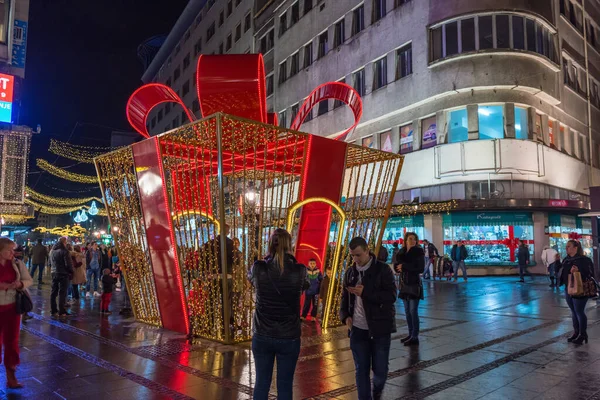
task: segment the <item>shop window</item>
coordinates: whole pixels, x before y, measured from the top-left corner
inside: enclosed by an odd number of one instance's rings
[[[436,116],[435,115],[421,120],[421,135],[422,141],[421,148],[426,149],[432,147],[434,147],[437,143],[436,117]]]
[[[400,127],[400,154],[405,154],[413,151],[413,124],[411,123]]]
[[[424,219],[422,213],[421,215],[409,216],[404,216],[390,217],[386,225],[386,228],[383,235],[382,246],[385,246],[388,251],[389,257],[387,261],[391,263],[391,258],[393,250],[393,244],[397,243],[402,246],[405,233],[409,232],[413,232],[417,234],[419,238],[424,239]]]
[[[482,16],[478,17],[479,31],[479,49],[489,49],[493,48],[493,32],[492,15]]]
[[[361,32],[364,28],[365,27],[364,22],[364,5],[362,5],[357,8],[353,10],[352,31],[352,36],[353,36]]]
[[[591,229],[591,221],[586,218],[581,218],[570,215],[563,215],[549,212],[548,217],[549,245],[564,256],[567,242],[573,236],[577,236],[582,246],[585,255],[591,258],[593,250],[593,239]]]
[[[365,147],[370,148],[374,148],[374,140],[373,136],[367,136],[369,137],[362,138],[361,143],[362,146]]]
[[[343,18],[342,20],[336,23],[334,29],[334,48],[336,48],[340,46],[344,43],[345,39],[345,23]]]
[[[364,96],[366,92],[365,83],[365,68],[353,73],[353,86],[354,88],[360,96]]]
[[[512,16],[512,25],[513,41],[513,45],[515,49],[525,50],[524,23],[524,18],[519,16]]]
[[[479,122],[479,139],[485,140],[488,139],[500,139],[504,137],[504,127],[503,106],[499,105],[492,106],[478,106]]]
[[[285,128],[287,127],[286,115],[286,111],[284,110],[278,114],[278,122],[280,127]]]
[[[458,53],[458,33],[457,22],[452,22],[445,25],[445,48],[446,50],[445,55],[446,57],[454,55]]]
[[[297,52],[291,56],[290,77],[293,76],[298,73],[299,69],[299,52]]]
[[[461,20],[461,34],[462,48],[462,52],[468,52],[476,50],[475,41],[475,18],[469,18],[467,19]]]
[[[318,42],[318,59],[322,58],[323,57],[327,54],[328,50],[328,32],[326,31],[319,35]]]
[[[379,134],[380,142],[380,149],[384,151],[391,152],[393,151],[392,140],[392,132],[393,131],[389,130]]]
[[[312,63],[313,61],[313,45],[312,41],[305,45],[304,48],[304,68],[308,68]]]
[[[373,79],[373,91],[378,89],[387,85],[387,56],[374,62],[373,68],[374,72]]]
[[[448,142],[450,143],[454,143],[468,140],[468,119],[467,112],[466,108],[452,111],[449,114],[449,124],[448,133],[449,137]]]
[[[515,107],[515,125],[514,123],[515,131],[515,135],[516,139],[528,140],[528,124],[527,109],[522,107]]]
[[[400,79],[411,74],[412,74],[412,43],[411,43],[400,48],[396,52],[396,79]]]
[[[509,15],[496,15],[496,24],[497,48],[510,48],[509,31]]]
[[[378,21],[383,18],[386,14],[386,0],[373,0],[372,9],[372,24],[376,23]]]
[[[291,24],[290,26],[298,22],[300,13],[299,7],[299,3],[297,0],[291,7]]]

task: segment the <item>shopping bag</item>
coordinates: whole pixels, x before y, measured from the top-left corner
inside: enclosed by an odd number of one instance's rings
[[[569,275],[568,290],[568,294],[572,296],[581,296],[584,294],[583,285],[580,272],[573,272]]]

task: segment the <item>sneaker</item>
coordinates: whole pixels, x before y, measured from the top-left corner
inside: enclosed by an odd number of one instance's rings
[[[99,294],[96,290],[93,294],[94,297],[100,297],[101,296],[100,293]]]
[[[92,297],[91,292],[87,292],[85,296],[87,298],[91,298]]]

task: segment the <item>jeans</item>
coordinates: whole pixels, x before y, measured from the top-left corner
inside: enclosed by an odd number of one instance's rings
[[[350,334],[350,347],[352,352],[356,370],[355,374],[359,400],[372,400],[370,373],[371,367],[373,371],[373,394],[378,395],[382,393],[385,385],[389,368],[389,355],[391,343],[391,334],[380,337],[371,337],[368,330],[352,327]]]
[[[309,310],[311,310],[311,315],[314,319],[316,317],[318,309],[318,295],[310,295],[306,294],[303,307],[302,316],[305,317],[308,315]],[[311,304],[312,306],[312,311],[311,308]]]
[[[78,284],[71,284],[71,288],[72,298],[76,300],[78,300],[80,299],[79,286]]]
[[[275,359],[277,360],[277,396],[278,400],[292,400],[293,396],[293,381],[296,365],[300,352],[300,338],[294,339],[279,339],[267,337],[255,334],[252,340],[252,350],[254,358],[256,371],[256,379],[253,396],[254,400],[261,400],[268,399]]]
[[[420,323],[419,321],[418,310],[419,299],[403,299],[404,306],[408,329],[409,336],[414,339],[418,339]]]
[[[97,292],[98,290],[98,281],[100,272],[100,268],[94,269],[91,268],[86,270],[87,274],[86,291],[90,292],[92,280],[92,275],[93,277],[94,291]]]
[[[463,277],[466,281],[467,277],[466,266],[464,261],[453,261],[452,264],[453,264],[454,274],[454,278],[455,280],[458,279],[458,271],[459,267],[462,271],[463,273]]]
[[[572,316],[572,320],[574,331],[582,335],[587,335],[587,317],[585,313],[585,307],[587,303],[588,299],[587,297],[581,298],[577,298],[573,297],[566,293],[566,300],[569,307],[571,311]]]
[[[69,281],[68,275],[52,273],[52,278],[51,305],[51,313],[53,314],[57,313],[61,314],[65,314],[66,312],[65,306]],[[58,307],[57,309],[56,299],[58,295]]]
[[[524,280],[524,276],[527,275],[533,279],[533,278],[527,269],[528,267],[528,265],[519,265],[519,271],[520,279],[523,280]]]
[[[424,269],[423,278],[431,278],[431,277],[433,273],[433,269],[429,267],[433,267],[430,264],[430,258],[428,257],[424,257],[425,263],[424,262],[425,267]]]
[[[31,271],[32,272],[30,274],[33,279],[36,271],[37,269],[38,271],[38,283],[41,285],[44,268],[45,267],[44,263],[40,263],[42,264],[32,264]]]

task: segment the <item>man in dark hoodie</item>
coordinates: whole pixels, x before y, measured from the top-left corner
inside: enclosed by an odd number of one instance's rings
[[[66,247],[67,237],[61,237],[52,250],[51,265],[52,284],[51,301],[51,313],[53,317],[65,317],[69,315],[66,311],[65,306],[67,294],[67,290],[69,285],[69,276],[73,274],[74,271],[70,254]],[[58,295],[58,307],[57,309],[56,299]]]

